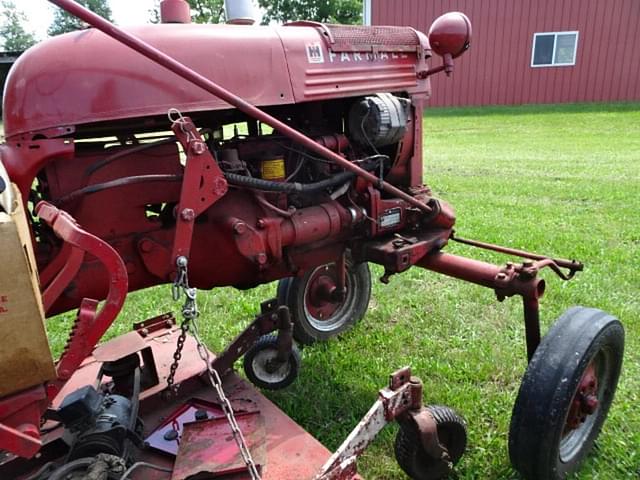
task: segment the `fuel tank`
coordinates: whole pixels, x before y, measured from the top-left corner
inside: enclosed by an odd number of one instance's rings
[[[381,91],[399,92],[427,96],[429,92],[429,79],[420,79],[431,51],[426,36],[408,27],[378,27],[325,25],[308,22],[282,26],[261,26],[175,24],[147,25],[127,29],[131,33],[257,106],[271,106],[361,95]],[[51,38],[27,50],[15,64],[8,77],[3,101],[5,134],[7,138],[49,129],[167,114],[169,108],[178,108],[182,113],[226,109],[230,106],[93,28]]]

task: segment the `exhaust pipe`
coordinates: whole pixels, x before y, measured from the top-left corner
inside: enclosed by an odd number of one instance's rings
[[[252,0],[225,0],[224,4],[225,6],[225,15],[227,24],[242,25],[253,25],[257,20],[256,10],[253,4]]]

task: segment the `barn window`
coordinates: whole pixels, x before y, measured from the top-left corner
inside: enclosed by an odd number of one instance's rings
[[[575,60],[577,47],[578,35],[578,31],[572,31],[568,32],[547,32],[534,34],[531,64],[532,67],[561,66],[568,66],[575,65]]]

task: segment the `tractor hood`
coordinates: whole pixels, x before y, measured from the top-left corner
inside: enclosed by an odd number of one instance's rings
[[[298,25],[273,27],[179,24],[148,25],[127,29],[133,34],[258,107],[358,95],[381,91],[406,91],[413,94],[428,94],[429,80],[417,78],[417,72],[424,70],[430,52],[426,36],[410,28],[396,27],[349,27],[305,23]],[[178,108],[182,113],[231,108],[228,104],[197,87],[95,29],[88,29],[52,38],[33,47],[22,55],[11,70],[6,84],[3,107],[5,135],[9,138],[25,133],[123,119],[166,114],[170,108]]]

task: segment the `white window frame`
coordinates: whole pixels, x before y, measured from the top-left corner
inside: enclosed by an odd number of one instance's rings
[[[579,31],[557,31],[555,32],[540,32],[534,33],[533,38],[531,58],[530,66],[533,68],[564,67],[569,66],[573,66],[576,64],[579,36]],[[565,34],[576,34],[575,46],[573,54],[573,61],[570,63],[553,63],[555,59],[556,48],[558,35],[562,35]],[[548,64],[534,65],[534,59],[537,36],[547,36],[549,35],[554,35],[554,39],[552,55],[551,59],[552,63]]]

